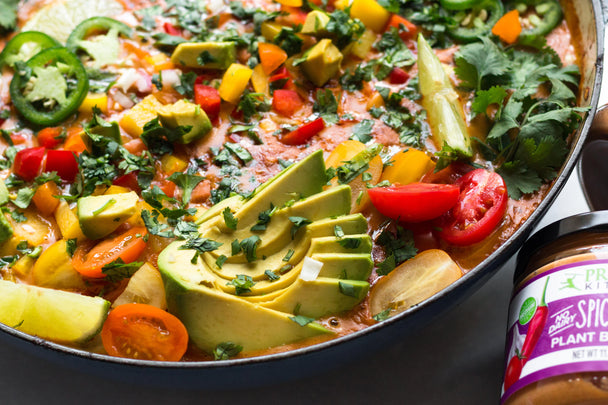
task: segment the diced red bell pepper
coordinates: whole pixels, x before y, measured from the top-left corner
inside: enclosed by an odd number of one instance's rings
[[[157,184],[158,186],[168,197],[173,198],[175,194],[176,186],[176,184],[168,180],[164,179]]]
[[[276,89],[273,94],[272,106],[275,111],[284,116],[290,117],[297,111],[302,107],[303,103],[299,95],[296,91],[290,90]]]
[[[59,127],[48,127],[40,130],[37,135],[38,141],[40,145],[48,149],[52,149],[58,146],[62,141],[61,137],[63,130]]]
[[[141,154],[143,151],[147,149],[146,145],[145,144],[140,138],[136,138],[132,140],[127,142],[122,146],[129,152],[129,153],[137,155]]]
[[[220,112],[221,106],[221,98],[217,89],[211,86],[200,84],[194,84],[194,99],[195,103],[199,105],[205,112],[211,120],[213,120],[218,117]]]
[[[392,15],[388,23],[387,28],[393,27],[397,28],[400,32],[399,31],[400,38],[404,41],[411,40],[416,38],[418,31],[418,27],[406,19],[396,14],[392,14]],[[402,24],[405,28],[404,30],[400,29]]]
[[[49,150],[47,153],[45,171],[50,172],[55,171],[64,181],[73,182],[78,172],[78,163],[74,152],[67,150]]]
[[[311,138],[325,128],[325,124],[323,118],[317,118],[317,119],[304,125],[293,131],[287,134],[281,138],[281,142],[288,145],[300,145],[305,143]]]
[[[287,69],[283,66],[277,70],[275,74],[269,77],[269,83],[272,83],[277,81],[286,79],[285,84],[280,88],[294,89],[293,81],[290,74]],[[278,87],[274,87],[275,89]]]
[[[285,13],[278,19],[280,24],[285,25],[290,25],[295,27],[300,25],[304,25],[308,13],[299,7],[295,7],[282,5],[280,10]]]
[[[142,191],[137,180],[137,176],[135,172],[131,172],[121,176],[113,180],[112,184],[119,186],[128,188],[139,193]]]
[[[166,22],[163,24],[163,28],[166,33],[173,36],[181,36],[182,34],[181,30],[172,24],[168,22]]]
[[[44,147],[36,147],[34,148],[28,148],[18,151],[15,156],[13,168],[14,173],[27,181],[31,181],[39,175],[46,150]]]
[[[391,71],[389,75],[389,79],[390,83],[395,84],[401,84],[405,83],[409,80],[410,76],[406,71],[398,67],[394,67],[392,71]]]

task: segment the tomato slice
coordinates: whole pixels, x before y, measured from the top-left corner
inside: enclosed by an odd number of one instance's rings
[[[417,182],[404,185],[400,185],[383,188],[374,188],[368,189],[368,193],[371,200],[380,213],[390,218],[404,222],[421,222],[437,218],[446,212],[455,205],[459,197],[459,185],[422,183]]]
[[[120,258],[126,263],[130,263],[134,261],[141,255],[147,244],[144,240],[144,236],[148,234],[146,227],[134,227],[125,232],[110,239],[106,239],[96,244],[94,241],[88,241],[78,246],[72,259],[72,265],[79,273],[86,277],[93,278],[104,278],[105,274],[102,271],[102,267]]]
[[[453,245],[465,246],[480,242],[492,233],[502,220],[507,208],[508,196],[506,184],[499,174],[483,169],[476,169],[464,175],[458,182],[460,189],[460,195],[457,204],[444,216],[438,220],[438,225],[441,230],[438,233],[441,238]]]
[[[125,304],[118,306],[110,312],[102,328],[101,335],[103,345],[107,353],[112,356],[144,360],[167,361],[179,361],[187,350],[188,342],[188,333],[182,322],[175,316],[154,306],[143,304]]]

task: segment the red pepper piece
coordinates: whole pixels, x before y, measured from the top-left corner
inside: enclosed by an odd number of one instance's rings
[[[172,24],[168,22],[166,22],[163,24],[163,28],[166,33],[173,36],[181,36],[182,34],[181,30]]]
[[[39,144],[43,146],[48,149],[52,149],[56,147],[63,141],[61,136],[63,131],[61,127],[48,127],[44,128],[38,132],[37,136]]]
[[[283,66],[277,70],[275,74],[269,77],[269,83],[273,83],[281,80],[285,80],[285,84],[280,88],[294,89],[295,87],[291,78],[291,76],[287,69]],[[273,87],[276,89],[276,85]]]
[[[73,182],[78,172],[78,164],[74,152],[67,150],[49,150],[47,153],[47,157],[45,171],[50,172],[55,171],[64,181]]]
[[[389,82],[392,84],[403,84],[405,83],[409,80],[410,76],[406,71],[398,67],[394,67],[390,74],[389,75]]]
[[[390,19],[388,23],[387,28],[394,27],[398,29],[400,38],[404,41],[411,40],[416,38],[418,31],[418,27],[406,19],[396,14],[393,14]],[[402,30],[401,26],[406,27]]]
[[[275,111],[284,116],[290,117],[297,111],[302,107],[303,103],[298,93],[292,90],[287,90],[279,89],[274,91],[273,96],[272,106]]]
[[[281,142],[288,145],[300,145],[305,143],[311,138],[325,128],[325,124],[322,117],[317,119],[304,125],[293,131],[287,134],[281,138]]]
[[[218,90],[213,87],[201,84],[194,84],[194,99],[195,103],[199,105],[205,112],[211,120],[213,120],[218,117],[221,107],[221,99]]]
[[[168,197],[173,198],[175,194],[176,186],[176,184],[168,180],[164,179],[157,184],[158,186]]]
[[[18,151],[15,156],[13,168],[13,172],[27,181],[31,181],[39,175],[46,150],[44,147],[36,147],[34,148],[28,148]]]
[[[137,180],[136,172],[132,172],[127,174],[126,174],[117,178],[112,182],[114,185],[128,188],[139,193],[142,191]]]
[[[549,277],[547,277],[540,304],[529,323],[528,330],[521,352],[522,362],[522,367],[527,361],[533,352],[540,337],[544,329],[548,315],[548,308],[545,300],[545,296],[549,279]]]

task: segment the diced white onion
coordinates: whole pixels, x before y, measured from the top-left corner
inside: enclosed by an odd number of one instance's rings
[[[131,68],[125,70],[120,77],[116,82],[115,87],[121,88],[123,92],[127,92],[135,83],[139,78],[140,76],[135,69]]]
[[[162,82],[163,86],[175,87],[176,85],[180,84],[180,78],[177,70],[175,69],[168,69],[166,70],[162,70],[161,73]]]
[[[122,107],[126,109],[131,108],[135,103],[125,94],[119,91],[116,91],[112,96],[113,100],[117,103]]]
[[[305,257],[303,262],[303,266],[299,278],[305,281],[314,281],[318,276],[323,266],[322,262],[315,260],[309,257]]]
[[[135,83],[135,84],[139,93],[149,93],[152,91],[152,87],[151,76],[147,73],[141,69],[139,71],[139,77]]]
[[[225,3],[224,0],[209,0],[207,3],[207,7],[208,11],[212,14],[218,14],[222,12],[223,10],[227,8]]]

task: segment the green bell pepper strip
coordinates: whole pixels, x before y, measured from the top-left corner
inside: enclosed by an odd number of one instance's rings
[[[557,0],[526,0],[517,2],[515,8],[520,9],[517,6],[518,3],[535,9],[533,13],[527,17],[533,28],[525,28],[520,35],[520,39],[545,35],[552,31],[562,20],[563,14],[562,8]]]
[[[439,0],[442,7],[448,10],[457,10],[457,11],[469,9],[473,7],[479,1],[475,0]]]
[[[25,31],[18,34],[8,42],[0,54],[0,69],[5,65],[13,67],[15,63],[19,61],[24,62],[31,58],[34,55],[43,50],[51,47],[60,46],[60,43],[53,38],[41,32],[35,31]]]
[[[69,36],[66,45],[67,49],[75,53],[80,47],[79,42],[86,39],[89,36],[96,33],[107,32],[114,28],[119,33],[126,37],[130,37],[132,34],[132,30],[130,27],[123,23],[108,17],[93,17],[85,20],[75,27],[71,34]]]
[[[454,11],[452,17],[459,21],[459,25],[455,27],[449,27],[448,30],[449,35],[456,40],[467,43],[476,41],[482,36],[488,33],[496,23],[504,15],[504,7],[501,0],[484,0],[480,1],[475,1],[473,6],[464,10]],[[479,17],[482,12],[487,13],[487,17],[483,20]],[[465,26],[461,23],[467,19],[471,20]]]
[[[13,105],[24,118],[33,124],[41,126],[52,126],[61,122],[75,112],[87,95],[89,86],[88,77],[85,69],[78,57],[65,48],[61,47],[52,47],[40,52],[24,63],[18,63],[15,67],[15,73],[11,81],[9,90]]]

